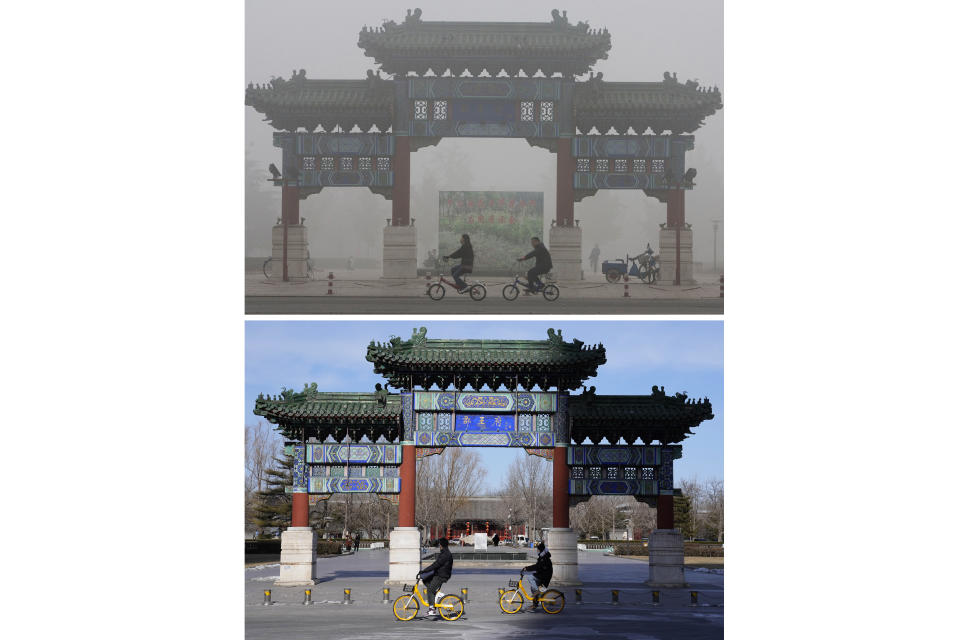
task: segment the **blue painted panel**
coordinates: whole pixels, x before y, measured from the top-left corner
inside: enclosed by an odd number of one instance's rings
[[[515,416],[511,415],[501,415],[479,414],[468,415],[458,414],[456,417],[455,430],[480,433],[497,433],[514,432],[516,429]]]
[[[450,119],[460,122],[485,123],[507,123],[517,120],[517,104],[511,101],[475,100],[464,99],[451,101],[450,108]]]

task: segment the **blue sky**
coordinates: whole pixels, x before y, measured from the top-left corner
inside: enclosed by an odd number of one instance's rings
[[[427,326],[427,338],[546,339],[548,326],[562,330],[565,341],[577,338],[588,344],[602,343],[606,347],[607,363],[599,368],[598,375],[585,383],[596,386],[598,394],[649,394],[652,385],[663,385],[668,395],[682,390],[695,398],[708,397],[712,402],[715,418],[694,429],[694,434],[685,440],[683,458],[675,463],[675,475],[678,480],[696,477],[701,480],[723,477],[723,332],[722,321],[562,321],[522,320],[467,322],[461,321],[418,321],[407,319],[383,321],[250,321],[246,322],[245,397],[244,419],[247,425],[262,420],[251,412],[258,393],[276,394],[283,386],[300,390],[305,383],[316,382],[320,391],[370,391],[383,379],[372,372],[372,364],[363,359],[370,340],[384,341],[395,334],[407,340],[415,327]],[[521,452],[515,449],[477,447],[487,471],[487,489],[496,489],[511,460]]]

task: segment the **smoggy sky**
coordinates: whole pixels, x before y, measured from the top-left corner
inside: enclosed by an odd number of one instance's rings
[[[246,324],[245,420],[248,425],[264,420],[252,413],[257,394],[278,394],[283,386],[300,391],[305,384],[316,382],[320,391],[373,392],[375,383],[384,381],[365,358],[367,345],[373,340],[385,342],[394,334],[408,340],[414,327],[427,326],[427,338],[488,339],[546,339],[549,326],[561,330],[566,341],[576,338],[588,344],[602,343],[606,348],[607,362],[598,369],[598,375],[588,380],[586,386],[596,386],[598,394],[649,394],[653,385],[663,386],[669,395],[685,390],[691,398],[710,398],[715,418],[693,429],[694,434],[683,441],[683,457],[675,463],[676,480],[723,478],[723,327],[720,321],[653,321],[635,322],[613,321],[483,321],[479,322],[395,320],[354,322],[334,321],[301,321],[291,322],[251,321]],[[485,489],[495,491],[516,451],[505,447],[476,447],[488,472]]]
[[[679,80],[696,79],[703,85],[723,87],[722,1],[713,0],[655,1],[651,0],[607,1],[563,5],[556,2],[490,0],[480,4],[417,0],[406,3],[380,1],[335,3],[312,0],[246,0],[246,82],[264,83],[274,76],[289,78],[292,70],[304,68],[308,78],[360,79],[376,65],[356,44],[362,26],[376,27],[389,18],[401,23],[408,8],[421,7],[425,21],[550,21],[552,9],[566,10],[571,23],[586,21],[593,28],[609,28],[612,44],[607,58],[593,66],[608,81],[659,81],[664,71],[676,72]],[[419,256],[437,245],[438,190],[520,190],[544,192],[545,228],[555,215],[556,156],[543,149],[530,147],[524,139],[446,139],[437,146],[418,150],[411,157],[411,216],[417,219]],[[312,256],[381,258],[382,227],[391,214],[390,202],[364,188],[327,189],[301,202],[301,215],[306,217]],[[665,222],[666,206],[638,191],[601,191],[575,205],[575,217],[582,222],[584,255],[598,242],[604,259],[637,253],[649,242],[657,248],[659,223]],[[698,169],[697,186],[687,194],[686,216],[694,231],[694,259],[712,266],[714,234],[711,220],[723,217],[723,113],[721,109],[694,133],[696,148],[687,154],[687,166]],[[273,129],[251,107],[243,107],[238,86],[238,108],[244,108],[248,170],[262,176],[264,197],[248,201],[246,216],[246,255],[269,255],[270,228],[279,215],[279,192],[266,183],[268,163],[280,164],[280,151],[272,146]],[[722,261],[722,226],[718,252]]]

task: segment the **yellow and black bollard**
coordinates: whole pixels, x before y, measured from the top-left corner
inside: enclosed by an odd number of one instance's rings
[[[468,595],[468,588],[461,588],[460,593],[461,591],[461,598],[464,603],[468,603],[469,602]]]
[[[614,605],[619,605],[619,590],[612,590],[611,593],[611,604]]]
[[[383,594],[382,603],[386,603],[385,604],[389,602],[389,594],[390,590],[389,587],[384,587],[382,590]]]
[[[698,604],[698,591],[692,591],[694,590],[690,591],[690,605],[693,606],[697,606]]]
[[[651,592],[652,598],[652,604],[655,605],[659,605],[660,603],[660,591],[658,590],[654,590]]]
[[[312,603],[312,590],[308,589],[306,589],[304,593],[304,599],[302,604],[305,605],[311,605]]]
[[[272,594],[271,590],[265,590],[264,592],[264,596],[263,605],[271,605],[272,603]]]
[[[575,604],[580,605],[584,604],[583,603],[582,598],[582,589],[575,589]]]
[[[343,599],[342,604],[348,604],[346,605],[352,604],[351,595],[351,589],[346,587],[343,591]]]

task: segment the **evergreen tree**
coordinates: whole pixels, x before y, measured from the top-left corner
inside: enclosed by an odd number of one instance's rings
[[[286,492],[286,488],[292,486],[294,460],[293,455],[284,454],[283,457],[273,457],[273,466],[264,471],[264,479],[265,489],[255,493],[251,522],[258,528],[276,528],[278,536],[281,529],[291,526],[292,514],[292,494]],[[323,529],[323,517],[326,513],[326,503],[321,503],[323,507],[311,507],[308,514],[309,525],[319,532]]]
[[[686,495],[674,496],[674,527],[680,529],[683,539],[693,539],[695,536],[695,524],[692,517],[690,499]]]
[[[259,528],[271,528],[276,527],[279,535],[280,528],[290,526],[292,507],[292,494],[286,494],[286,487],[292,486],[294,461],[293,456],[284,454],[284,457],[273,457],[273,466],[264,472],[265,489],[257,492],[253,510],[254,514],[252,521]]]

